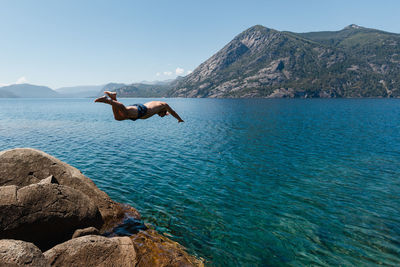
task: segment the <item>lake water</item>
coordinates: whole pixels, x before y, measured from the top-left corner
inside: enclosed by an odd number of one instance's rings
[[[173,117],[155,117],[145,120],[117,122],[113,120],[110,106],[98,103],[94,104],[91,99],[0,99],[0,150],[18,147],[31,147],[42,150],[78,168],[116,201],[130,204],[140,211],[145,222],[153,224],[159,231],[167,234],[188,248],[190,252],[206,259],[209,266],[257,266],[352,265],[361,266],[379,264],[400,266],[400,100],[390,99],[198,99],[166,99],[186,122],[179,125]],[[148,99],[122,99],[125,104],[146,102]]]

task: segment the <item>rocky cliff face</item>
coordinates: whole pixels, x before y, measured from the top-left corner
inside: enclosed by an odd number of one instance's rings
[[[173,83],[168,95],[174,97],[380,97],[400,97],[400,35],[360,27],[356,25],[351,25],[340,31],[334,32],[323,32],[299,34],[287,32],[282,32],[257,25],[243,32],[237,36],[227,45],[197,68],[189,75]]]

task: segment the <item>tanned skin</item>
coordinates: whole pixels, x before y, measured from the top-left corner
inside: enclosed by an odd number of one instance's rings
[[[128,119],[137,119],[138,115],[138,111],[137,107],[133,106],[126,106],[117,100],[117,92],[104,91],[105,95],[96,99],[94,102],[105,103],[111,105],[115,120],[121,121]],[[180,122],[184,122],[180,117],[167,103],[159,101],[152,101],[144,104],[147,108],[146,114],[139,119],[146,119],[151,117],[156,114],[162,117],[170,114]]]

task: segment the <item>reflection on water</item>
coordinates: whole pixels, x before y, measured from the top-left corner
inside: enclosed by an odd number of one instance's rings
[[[378,264],[399,265],[400,241],[400,101],[380,99],[285,100],[249,99],[167,99],[186,122],[178,125],[175,119],[154,117],[148,120],[114,122],[109,105],[95,104],[89,99],[0,99],[0,148],[33,147],[45,151],[78,168],[116,201],[130,204],[140,211],[145,222],[153,225],[187,247],[190,251],[208,260],[210,265],[220,266],[343,265],[360,265]],[[124,99],[125,104],[148,101],[141,99]],[[137,222],[128,222],[127,226],[138,227]]]

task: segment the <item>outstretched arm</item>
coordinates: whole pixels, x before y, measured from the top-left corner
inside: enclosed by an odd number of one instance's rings
[[[179,122],[177,123],[184,122],[176,112],[167,104],[166,103],[166,108],[167,112],[177,119],[178,121]]]

